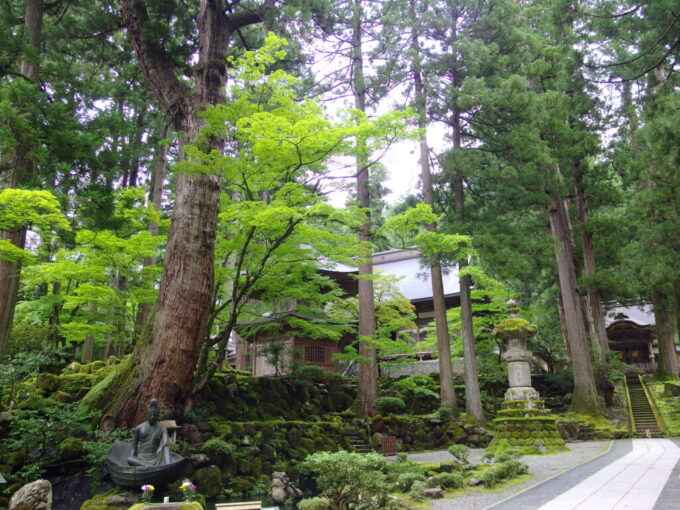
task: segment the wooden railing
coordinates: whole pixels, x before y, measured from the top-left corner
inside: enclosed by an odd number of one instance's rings
[[[656,372],[657,367],[657,361],[637,361],[628,364],[631,364],[640,370],[644,373],[648,374]],[[635,372],[632,370],[625,375],[634,375]]]

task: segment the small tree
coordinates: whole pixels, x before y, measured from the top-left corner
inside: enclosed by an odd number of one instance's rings
[[[257,354],[258,357],[263,357],[267,363],[274,367],[275,371],[275,376],[279,376],[293,371],[298,363],[299,355],[299,351],[288,346],[282,341],[273,341],[258,349]]]
[[[387,465],[387,460],[381,455],[376,453],[364,454],[352,453],[345,451],[336,452],[321,452],[310,455],[300,464],[301,472],[313,475],[323,496],[331,500],[331,508],[340,510],[350,508],[369,499],[381,500],[385,498],[388,491],[384,471]]]

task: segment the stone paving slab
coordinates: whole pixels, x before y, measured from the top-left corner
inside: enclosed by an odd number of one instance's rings
[[[675,466],[667,482],[657,500],[653,510],[675,510],[680,509],[680,461]],[[673,440],[676,446],[680,447],[680,440]]]
[[[680,448],[668,439],[634,439],[632,452],[618,459],[541,506],[538,510],[652,510],[670,475],[680,458]]]
[[[573,487],[582,481],[618,459],[632,452],[632,443],[631,439],[611,441],[611,446],[607,452],[589,461],[577,466],[563,466],[568,470],[530,488],[495,505],[488,507],[488,510],[534,510]]]

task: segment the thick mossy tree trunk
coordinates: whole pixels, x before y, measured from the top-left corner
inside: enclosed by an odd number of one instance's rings
[[[19,286],[21,267],[19,262],[4,260],[0,260],[0,361],[7,352]],[[18,132],[15,135],[16,141],[11,160],[7,173],[0,185],[6,188],[15,188],[19,185],[29,183],[33,177],[33,163],[30,156],[34,141],[27,137],[26,133]],[[24,39],[27,47],[31,47],[36,56],[40,53],[44,7],[44,0],[27,0],[24,19]],[[34,58],[25,57],[20,63],[20,77],[36,85],[39,80],[39,62]],[[0,231],[0,240],[10,241],[14,246],[24,249],[26,241],[26,228],[21,228],[11,231]],[[20,111],[35,105],[17,104],[16,106]]]
[[[183,412],[206,327],[213,286],[214,249],[220,193],[220,176],[207,174],[193,175],[179,174],[176,183],[176,195],[164,263],[164,269],[153,317],[136,344],[132,354],[119,368],[115,374],[92,390],[85,401],[86,406],[98,408],[113,418],[118,426],[131,426],[144,420],[149,401],[155,397],[170,416],[177,416]],[[201,0],[197,19],[198,61],[194,69],[194,86],[190,89],[179,79],[173,61],[158,42],[147,34],[153,33],[145,2],[134,0],[121,0],[123,18],[136,53],[139,64],[161,108],[166,112],[176,131],[184,133],[186,144],[195,141],[204,123],[199,114],[208,107],[224,102],[227,50],[232,33],[239,28],[262,21],[262,16],[254,10],[230,15],[221,1]],[[213,136],[205,138],[204,151],[223,150],[223,139]]]
[[[548,217],[552,235],[555,241],[555,251],[558,269],[558,275],[564,313],[564,320],[574,380],[574,392],[570,409],[576,412],[596,416],[604,414],[598,397],[591,353],[589,347],[583,314],[577,288],[577,281],[573,258],[572,240],[567,209],[560,197],[552,194],[548,210]]]

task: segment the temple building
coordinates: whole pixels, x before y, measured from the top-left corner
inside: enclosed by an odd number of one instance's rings
[[[605,324],[610,347],[619,359],[638,368],[646,373],[653,373],[656,369],[656,363],[658,355],[658,342],[656,338],[654,308],[651,302],[643,301],[639,302],[611,302],[603,304],[603,309],[605,316]],[[676,345],[676,350],[680,347]]]
[[[296,321],[322,322],[328,319],[320,316],[301,315],[295,302],[290,302],[286,309],[266,314],[260,318],[237,325],[235,339],[236,350],[235,365],[237,369],[251,371],[254,376],[275,375],[276,369],[260,354],[267,344],[282,341],[287,352],[295,353],[303,364],[318,366],[327,371],[340,371],[340,364],[332,357],[355,339],[353,335],[347,335],[339,341],[328,339],[311,339],[293,333]],[[412,249],[381,252],[373,254],[373,268],[375,273],[393,276],[398,291],[408,299],[414,307],[416,315],[416,330],[409,332],[415,341],[423,339],[425,326],[434,319],[429,265],[425,264],[419,250]],[[356,268],[339,264],[328,265],[319,271],[334,280],[348,296],[355,296],[358,291]],[[450,308],[460,306],[459,285],[456,267],[444,267],[442,271],[446,307]],[[268,324],[276,324],[275,333],[252,335],[246,333],[255,326],[262,326]],[[420,362],[433,361],[431,371],[439,370],[436,360],[431,360],[432,352],[422,352],[415,355]]]

